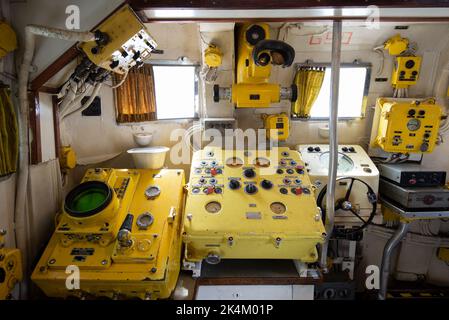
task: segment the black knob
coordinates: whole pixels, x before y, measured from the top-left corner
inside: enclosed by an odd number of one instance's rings
[[[253,184],[248,184],[245,188],[246,193],[251,194],[253,194],[257,192],[257,187]]]
[[[344,152],[348,152],[348,148],[347,147],[343,147],[342,150]]]
[[[254,178],[256,175],[255,171],[252,169],[248,169],[244,170],[244,173],[243,173],[246,178]]]
[[[349,152],[355,152],[355,148],[353,147],[351,147],[347,150],[349,150]]]
[[[307,150],[310,152],[313,152],[314,150],[314,149],[311,145],[310,148],[309,146]]]
[[[314,149],[316,152],[320,152],[321,151],[320,147],[316,147]]]
[[[230,180],[229,184],[229,188],[233,190],[239,189],[240,187],[240,182],[237,180],[233,179],[231,180]]]
[[[410,116],[414,116],[416,112],[416,110],[415,109],[411,109],[408,111],[408,115]]]
[[[282,174],[285,172],[281,169],[277,169],[276,173],[277,171],[277,174]]]
[[[288,190],[286,188],[282,188],[279,190],[281,194],[287,194],[288,192]]]
[[[271,189],[273,187],[273,183],[271,181],[267,180],[263,180],[261,183],[262,188],[266,189],[267,190]]]

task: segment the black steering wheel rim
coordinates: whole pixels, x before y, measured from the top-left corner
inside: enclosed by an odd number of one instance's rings
[[[340,210],[348,211],[362,221],[362,225],[359,226],[350,231],[346,232],[346,234],[353,234],[359,232],[368,226],[373,220],[377,210],[377,198],[376,194],[369,184],[362,180],[358,178],[352,177],[340,177],[335,181],[347,180],[351,180],[350,185],[343,199],[339,199],[335,205],[335,211]],[[349,200],[352,190],[353,185],[356,180],[361,183],[367,187],[367,196],[369,201],[372,205],[372,210],[367,220],[363,219],[356,211],[355,208],[345,209],[347,208],[341,208],[344,202]],[[322,220],[324,224],[326,221],[326,209],[324,208],[323,201],[327,192],[327,184],[321,190],[317,198],[317,206],[321,209],[322,215]]]

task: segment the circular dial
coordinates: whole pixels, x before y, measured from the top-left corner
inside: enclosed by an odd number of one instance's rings
[[[214,201],[206,204],[205,208],[207,212],[212,213],[218,213],[221,209],[221,204],[218,202]]]
[[[279,202],[275,202],[270,205],[270,207],[271,211],[276,214],[284,214],[286,211],[286,207],[283,203]]]
[[[258,157],[254,160],[253,164],[257,167],[260,167],[265,168],[270,166],[270,160],[266,158],[262,157]]]
[[[343,173],[343,172],[347,172],[353,169],[354,165],[354,164],[351,158],[346,155],[342,153],[338,153],[338,172]],[[325,152],[321,154],[320,159],[321,167],[324,168],[328,168],[329,166],[329,152]]]
[[[235,168],[241,167],[243,164],[244,163],[243,160],[237,157],[231,157],[226,160],[226,164],[228,167]]]
[[[420,128],[421,124],[420,120],[416,119],[410,119],[407,124],[407,126],[408,130],[412,131],[416,131]]]

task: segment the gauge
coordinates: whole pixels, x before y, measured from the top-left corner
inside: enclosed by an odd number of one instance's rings
[[[151,226],[154,221],[154,218],[152,214],[148,212],[146,212],[138,216],[136,223],[140,230],[147,230],[149,226]]]
[[[262,157],[258,157],[254,160],[253,164],[257,167],[260,167],[265,168],[270,166],[270,160],[266,158]]]
[[[284,214],[286,211],[286,207],[283,203],[279,202],[275,202],[270,205],[270,209],[271,209],[273,213],[278,214]]]
[[[354,167],[354,163],[351,158],[346,155],[342,153],[338,153],[338,172],[343,173],[343,172],[347,172],[353,169]],[[320,163],[322,168],[324,168],[328,169],[329,165],[329,152],[323,152],[320,156]]]
[[[243,164],[243,160],[237,157],[231,157],[226,160],[226,165],[229,167],[234,168],[241,167]]]
[[[416,131],[420,128],[421,124],[420,120],[416,119],[410,119],[407,124],[407,128],[411,131]]]
[[[218,202],[214,201],[206,204],[205,208],[207,212],[212,213],[218,213],[221,209],[221,204]]]
[[[145,191],[145,195],[147,198],[148,199],[153,199],[159,196],[161,192],[161,189],[157,186],[149,186]]]

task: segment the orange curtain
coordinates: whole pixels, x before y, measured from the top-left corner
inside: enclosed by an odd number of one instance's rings
[[[131,69],[124,83],[115,90],[116,100],[116,107],[117,113],[116,118],[118,123],[137,122],[156,120],[156,107],[154,85],[153,69],[151,65],[146,64],[141,67]],[[117,82],[121,81],[121,76],[115,76]]]

